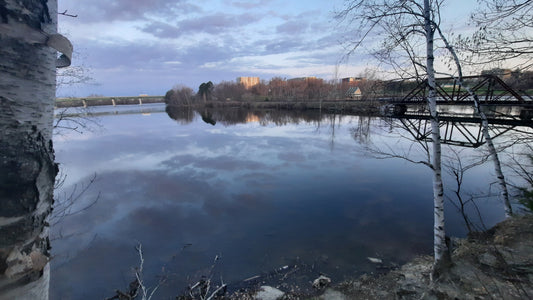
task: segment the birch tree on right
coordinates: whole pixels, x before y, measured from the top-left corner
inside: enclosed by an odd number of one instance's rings
[[[428,80],[428,91],[427,102],[431,123],[431,140],[432,148],[431,161],[426,163],[432,170],[434,213],[434,260],[432,278],[438,277],[450,264],[450,257],[445,234],[444,206],[442,173],[440,131],[436,100],[435,57],[435,35],[439,29],[440,19],[440,1],[425,0],[421,1],[411,0],[400,1],[388,0],[382,0],[366,1],[346,1],[344,10],[336,16],[349,25],[355,25],[354,38],[351,44],[352,48],[348,50],[348,56],[362,46],[365,42],[375,49],[372,53],[374,57],[392,67],[396,74],[403,78],[415,79],[419,81]],[[372,40],[370,36],[380,37]]]
[[[460,86],[465,88],[474,102],[475,113],[480,117],[483,132],[494,168],[500,190],[500,197],[504,207],[506,217],[513,215],[507,184],[497,150],[489,133],[487,116],[481,106],[479,98],[463,81],[462,64],[478,69],[498,65],[496,66],[506,65],[521,71],[533,68],[533,0],[479,0],[479,7],[471,14],[471,20],[476,29],[471,35],[459,36],[455,41],[455,46],[451,45],[447,38],[439,31],[441,37],[455,67],[455,76]]]
[[[349,56],[364,45],[372,49],[370,53],[374,58],[390,67],[396,76],[420,82],[427,80],[427,102],[431,120],[432,156],[428,164],[433,171],[434,203],[434,275],[438,274],[439,269],[447,263],[442,196],[443,186],[441,175],[441,153],[439,123],[436,101],[436,74],[451,76],[469,93],[474,105],[475,112],[480,118],[484,136],[494,167],[500,188],[506,216],[513,215],[505,179],[497,152],[488,129],[488,120],[481,106],[478,95],[464,83],[462,63],[467,56],[464,52],[456,52],[458,46],[463,51],[470,51],[470,62],[474,62],[474,55],[478,62],[493,62],[498,59],[511,60],[520,57],[524,62],[531,63],[531,42],[530,33],[533,22],[524,22],[532,18],[530,12],[533,0],[515,0],[511,1],[491,0],[480,0],[487,10],[481,10],[471,18],[480,26],[473,37],[462,39],[456,44],[452,44],[441,28],[441,6],[444,1],[425,0],[421,1],[413,0],[396,1],[392,0],[356,1],[346,1],[344,9],[336,17],[353,28],[347,52]],[[446,70],[435,70],[435,50],[451,58],[451,67]],[[498,47],[486,47],[483,43],[490,39],[490,43],[496,43]],[[508,30],[519,31],[509,35],[503,34]]]

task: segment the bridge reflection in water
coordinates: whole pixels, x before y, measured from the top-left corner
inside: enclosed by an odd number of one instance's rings
[[[441,136],[441,143],[458,146],[476,148],[484,144],[485,142],[482,123],[480,118],[471,116],[449,115],[445,116],[439,116],[439,124]],[[431,141],[431,121],[429,115],[413,115],[391,116],[392,119],[397,119],[408,132],[418,141]],[[527,119],[513,118],[493,118],[488,118],[488,129],[492,140],[512,130],[533,132],[533,122]]]

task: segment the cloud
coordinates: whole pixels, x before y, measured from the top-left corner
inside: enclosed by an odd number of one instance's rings
[[[229,4],[235,7],[242,8],[248,10],[256,8],[262,8],[266,6],[270,3],[274,1],[270,0],[259,0],[257,1],[248,1],[244,2],[234,1],[229,1]]]
[[[204,32],[202,33],[218,34],[232,28],[236,28],[245,27],[250,24],[260,20],[260,16],[247,13],[238,15],[234,14],[218,13],[217,14],[207,15],[192,19],[185,20],[178,23],[179,28],[185,33]]]
[[[123,67],[135,69],[142,68],[149,68],[155,64],[160,65],[167,61],[171,61],[180,60],[178,56],[178,51],[174,45],[162,42],[149,44],[147,43],[140,45],[134,42],[123,42],[119,44],[109,44],[105,43],[101,44],[85,41],[84,47],[87,47],[87,51],[92,59],[93,63],[92,67],[102,69],[102,68],[109,69]]]
[[[140,29],[145,32],[149,33],[157,37],[162,38],[176,38],[182,35],[184,33],[183,32],[178,26],[174,26],[163,22],[158,21],[154,21],[145,25],[141,28]]]
[[[317,69],[321,66],[334,64],[339,52],[338,33],[331,29],[327,9],[317,9],[317,7],[330,7],[332,4],[309,3],[305,6],[295,3],[285,3],[279,0],[262,0],[233,2],[228,0],[220,2],[208,0],[200,4],[189,0],[157,0],[153,1],[135,0],[131,1],[123,0],[112,1],[98,0],[90,2],[65,0],[60,3],[60,9],[79,14],[78,18],[60,18],[60,30],[69,36],[76,49],[83,49],[87,56],[86,65],[91,70],[98,85],[61,89],[64,96],[83,96],[94,93],[108,95],[126,94],[129,85],[151,93],[163,93],[177,83],[196,88],[201,83],[210,80],[216,83],[225,80],[232,80],[243,73],[261,76],[291,76],[297,73],[302,76],[312,68]]]
[[[181,55],[185,56],[182,60],[187,62],[187,65],[195,67],[202,65],[207,62],[214,62],[225,61],[231,59],[235,54],[229,48],[222,44],[218,44],[212,41],[206,39],[199,42],[199,43],[184,50],[184,51]]]
[[[67,9],[70,12],[78,15],[77,22],[90,23],[98,22],[129,21],[143,19],[153,15],[162,16],[174,15],[191,13],[200,11],[199,7],[186,1],[166,0],[153,0],[149,1],[141,0],[119,0],[111,1],[105,0],[83,1],[66,0],[60,2],[59,10],[63,10]]]
[[[257,22],[261,19],[259,16],[247,13],[241,14],[237,14],[215,13],[217,14],[204,15],[186,18],[173,24],[172,22],[168,23],[157,20],[151,21],[140,27],[142,31],[153,35],[160,38],[173,38],[190,37],[191,35],[200,33],[214,35],[218,35],[229,32],[237,28],[244,28],[250,24]]]
[[[290,20],[281,25],[277,26],[277,33],[294,34],[301,34],[305,32],[309,26],[306,22],[297,20]]]
[[[297,38],[293,38],[293,39],[288,38],[278,41],[265,41],[265,52],[271,54],[285,53],[288,52],[300,50],[303,45],[302,46],[301,40]]]

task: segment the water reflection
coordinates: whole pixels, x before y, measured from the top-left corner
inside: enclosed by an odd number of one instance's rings
[[[184,107],[167,106],[166,111],[169,117],[183,124],[190,123],[194,121],[195,114],[200,115],[203,121],[209,124],[214,125],[218,122],[226,126],[256,122],[264,126],[271,124],[277,125],[298,124],[302,122],[310,123],[314,122],[318,123],[331,115],[322,115],[319,111],[313,110],[306,111],[296,110],[288,111],[272,109],[268,110],[260,109],[255,110],[238,107],[232,108],[204,108],[196,109]]]
[[[411,141],[400,139],[400,130],[384,120],[368,117],[324,115],[303,112],[255,111],[233,109],[199,111],[167,110],[168,114],[153,112],[149,118],[136,114],[99,116],[105,131],[85,137],[63,136],[55,140],[57,160],[63,164],[68,176],[63,188],[67,190],[97,174],[97,180],[80,201],[80,206],[101,195],[97,203],[78,214],[63,218],[51,234],[64,237],[55,241],[53,249],[51,298],[103,298],[111,296],[115,289],[124,289],[134,276],[131,269],[139,263],[134,246],[141,242],[145,253],[145,278],[147,285],[154,286],[163,275],[169,279],[157,294],[162,298],[175,296],[196,278],[206,274],[215,256],[220,254],[219,271],[225,282],[238,284],[244,279],[289,264],[307,266],[307,272],[300,279],[304,284],[322,271],[337,281],[376,269],[365,257],[381,257],[388,263],[402,263],[416,254],[430,253],[432,245],[432,203],[431,180],[427,169],[401,160],[377,160],[368,158],[358,145],[370,141],[381,148],[390,143],[406,149],[412,146]],[[484,198],[481,210],[488,225],[504,217],[495,198]],[[483,165],[469,173],[475,178],[464,185],[466,189],[477,190],[487,187],[487,167]],[[461,218],[452,208],[447,213],[450,234],[463,235],[466,231]],[[360,138],[354,142],[354,126]]]
[[[441,143],[464,147],[471,147],[476,148],[486,143],[483,133],[483,127],[479,118],[465,118],[461,117],[441,118],[439,124],[441,131]],[[429,117],[411,116],[408,117],[400,117],[396,119],[401,123],[403,128],[411,134],[416,140],[430,140],[431,132],[431,127]],[[532,126],[530,121],[514,120],[504,120],[500,122],[490,122],[487,127],[489,134],[493,140],[511,131],[520,132],[519,126],[527,128]]]

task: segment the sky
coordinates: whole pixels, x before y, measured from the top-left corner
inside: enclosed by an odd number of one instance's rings
[[[58,97],[83,97],[91,95],[115,96],[164,95],[166,91],[177,85],[184,85],[196,90],[201,83],[211,81],[215,84],[222,81],[233,81],[240,76],[256,76],[267,81],[274,77],[289,78],[311,76],[329,79],[360,75],[374,63],[363,53],[351,56],[349,60],[342,59],[347,52],[342,43],[347,40],[346,28],[342,27],[334,17],[336,12],[343,8],[344,0],[308,0],[304,1],[288,0],[193,0],[95,0],[91,1],[59,0],[58,9],[77,16],[75,18],[59,15],[59,32],[69,38],[74,47],[73,66],[80,66],[86,75],[92,78],[88,83],[60,86],[57,93]],[[471,9],[451,9],[447,17],[451,24],[464,23]],[[477,1],[471,0],[461,1],[451,0],[448,6],[471,6]]]

